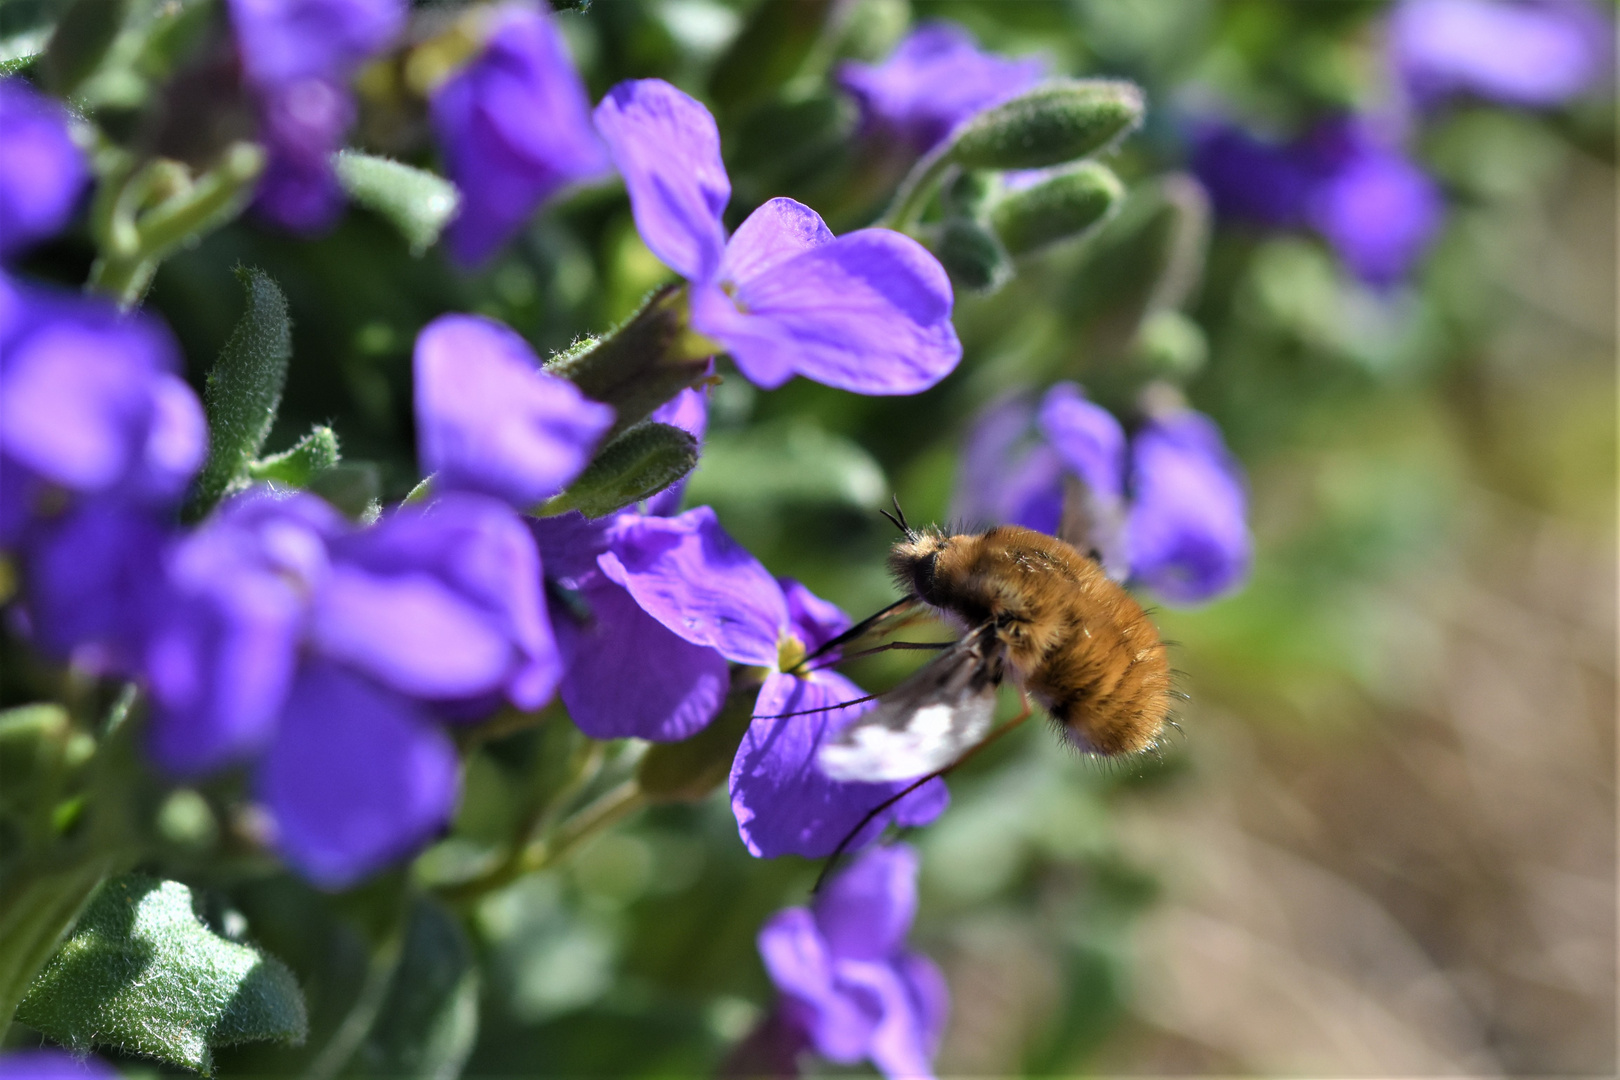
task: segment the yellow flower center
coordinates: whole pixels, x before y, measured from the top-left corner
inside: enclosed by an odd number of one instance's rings
[[[778,670],[785,673],[793,672],[807,658],[807,650],[801,639],[796,634],[786,633],[779,642]]]

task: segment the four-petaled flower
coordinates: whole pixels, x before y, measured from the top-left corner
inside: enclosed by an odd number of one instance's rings
[[[1077,499],[1089,532],[1084,538],[1113,576],[1141,581],[1170,603],[1193,604],[1207,601],[1238,586],[1248,573],[1253,544],[1246,522],[1247,498],[1241,471],[1211,419],[1188,409],[1148,418],[1128,440],[1114,415],[1086,399],[1079,386],[1062,382],[1052,387],[1038,406],[1024,394],[993,402],[975,421],[965,441],[954,512],[969,522],[1017,524],[1052,534],[1060,529],[1067,500]]]
[[[774,198],[757,209],[728,241],[721,216],[731,196],[715,121],[705,107],[664,81],[649,78],[615,86],[595,110],[596,123],[626,184],[637,229],[651,252],[688,281],[691,327],[724,347],[747,379],[764,388],[777,388],[796,375],[861,394],[910,394],[932,386],[956,367],[962,351],[950,319],[953,297],[947,276],[935,258],[913,239],[888,229],[864,229],[835,238],[816,212],[792,199]]]
[[[903,947],[916,911],[917,856],[908,846],[897,844],[866,851],[818,892],[811,908],[791,908],[774,915],[759,932],[758,945],[766,970],[781,996],[777,1018],[785,1034],[839,1065],[869,1060],[890,1079],[931,1077],[931,1061],[944,1026],[949,1004],[948,988],[938,968],[926,957]]]
[[[843,613],[798,583],[774,577],[721,528],[711,508],[700,507],[673,518],[638,517],[617,521],[608,529],[608,550],[596,559],[603,576],[625,589],[641,609],[686,642],[711,649],[731,662],[764,671],[754,717],[734,759],[730,782],[732,805],[744,843],[756,857],[792,854],[814,857],[830,854],[874,808],[906,787],[903,783],[843,783],[826,778],[815,762],[820,742],[872,706],[859,686],[827,667],[833,656],[806,659],[851,624]],[[949,798],[942,780],[927,783],[866,824],[850,845],[868,844],[891,821],[907,826],[927,823],[942,812]]]

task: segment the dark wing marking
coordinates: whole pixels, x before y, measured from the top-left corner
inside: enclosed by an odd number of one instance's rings
[[[969,634],[878,700],[878,705],[824,744],[817,755],[822,771],[839,781],[893,781],[921,777],[949,766],[985,737],[993,723],[997,700],[996,691],[1003,674],[1002,647],[988,624]]]
[[[1083,481],[1071,475],[1064,477],[1062,509],[1056,536],[1100,563],[1109,577],[1117,581],[1123,580],[1128,569],[1124,554],[1124,516],[1122,507],[1097,498]]]
[[[894,602],[815,649],[806,659],[811,660],[866,636],[898,630],[924,613],[922,601],[916,595],[909,595]]]

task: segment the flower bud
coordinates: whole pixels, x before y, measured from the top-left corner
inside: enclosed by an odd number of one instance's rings
[[[437,175],[387,158],[346,150],[333,155],[333,165],[338,179],[351,199],[388,220],[406,238],[412,256],[419,256],[433,244],[460,207],[461,197],[455,186]]]
[[[1008,256],[992,229],[972,218],[949,218],[944,224],[936,249],[936,255],[956,285],[974,292],[991,293],[1001,288],[1014,273]]]
[[[285,451],[252,462],[248,467],[248,474],[255,480],[276,482],[292,488],[305,488],[315,474],[338,464],[341,458],[337,434],[329,427],[318,424],[292,447]]]
[[[1202,369],[1207,360],[1208,344],[1202,329],[1180,311],[1165,309],[1150,314],[1142,323],[1132,347],[1132,359],[1137,365],[1156,377],[1183,383]]]
[[[1094,228],[1111,214],[1123,198],[1125,188],[1111,170],[1095,162],[1088,162],[1049,177],[1031,186],[1005,195],[990,211],[990,220],[1006,251],[1015,256],[1030,252],[1053,243],[1078,236]]]
[[[1042,84],[1027,93],[979,113],[957,130],[949,155],[952,161],[963,168],[1000,169],[1042,168],[1075,160],[1101,151],[1140,123],[1146,105],[1140,88],[1129,82],[1110,80],[1058,80]]]
[[[668,424],[651,422],[639,425],[625,432],[604,447],[575,481],[563,492],[545,503],[540,511],[541,516],[549,516],[579,509],[587,518],[600,518],[666,489],[690,472],[698,460],[698,442],[690,433]]]

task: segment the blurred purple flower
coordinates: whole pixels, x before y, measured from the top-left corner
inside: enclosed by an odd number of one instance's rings
[[[94,1056],[81,1057],[64,1050],[48,1048],[11,1051],[0,1057],[0,1080],[117,1080],[119,1074],[110,1066]]]
[[[355,112],[346,84],[361,64],[389,44],[404,28],[407,0],[228,0],[228,9],[245,80],[259,106],[261,133],[270,158],[259,182],[256,206],[271,221],[298,232],[317,232],[332,225],[342,208],[343,194],[330,165],[329,156],[339,148]]]
[[[85,157],[70,137],[67,111],[56,101],[37,92],[20,78],[0,77],[0,259],[9,259],[34,242],[53,235],[65,226],[73,214],[89,175]]]
[[[905,949],[904,941],[916,911],[917,856],[909,846],[899,844],[867,851],[825,885],[810,908],[791,908],[774,915],[759,932],[758,946],[767,971],[782,998],[778,1013],[788,1026],[801,1030],[810,1046],[827,1059],[844,1066],[868,1059],[889,1078],[932,1077],[931,1062],[944,1028],[949,1005],[948,989],[938,968],[925,956]]]
[[[1065,496],[1078,495],[1091,530],[1087,541],[1112,576],[1141,581],[1171,603],[1197,604],[1233,589],[1246,577],[1251,559],[1251,540],[1246,523],[1247,500],[1241,472],[1210,419],[1190,410],[1149,420],[1127,443],[1117,419],[1086,399],[1078,386],[1060,382],[1038,404],[1021,394],[992,403],[968,429],[952,513],[977,526],[1007,522],[1054,534],[1061,527]]]
[[[1426,252],[1443,221],[1444,203],[1437,185],[1418,166],[1379,136],[1365,120],[1340,116],[1321,123],[1304,138],[1288,143],[1270,143],[1224,123],[1204,122],[1193,134],[1193,166],[1220,214],[1274,228],[1312,227],[1330,242],[1353,273],[1370,284],[1383,286],[1399,282]]]
[[[617,520],[608,531],[609,549],[597,559],[604,576],[626,589],[640,608],[685,641],[714,650],[728,661],[767,671],[755,705],[757,714],[739,748],[731,773],[732,803],[744,844],[758,858],[792,854],[816,857],[830,854],[870,810],[905,787],[904,783],[840,783],[827,778],[815,764],[820,742],[871,706],[837,707],[867,695],[837,672],[803,666],[805,656],[849,625],[848,617],[795,582],[777,579],[723,531],[710,508],[702,506],[672,519],[637,517]],[[856,847],[876,837],[891,820],[904,825],[925,824],[942,812],[949,798],[942,781],[934,779],[873,820],[852,842]]]
[[[1431,103],[1455,93],[1469,93],[1504,104],[1536,107],[1558,105],[1609,79],[1614,33],[1613,21],[1599,7],[1584,0],[1550,0],[1533,3],[1510,3],[1497,0],[1403,0],[1389,20],[1389,51],[1402,81],[1418,102]]]
[[[480,263],[510,239],[540,205],[570,183],[596,178],[610,171],[608,158],[591,122],[589,99],[545,4],[507,3],[494,11],[486,42],[481,53],[438,88],[429,103],[433,128],[444,155],[447,175],[463,193],[462,210],[450,226],[445,240],[453,257],[464,266]]]
[[[437,490],[469,490],[494,495],[525,511],[562,490],[589,462],[598,442],[613,424],[613,408],[586,399],[571,381],[545,373],[532,349],[515,331],[493,320],[479,316],[451,314],[435,319],[418,335],[414,355],[415,404],[421,467],[434,475]]]
[[[320,885],[340,888],[414,848],[446,822],[456,800],[456,756],[432,720],[462,716],[468,703],[492,705],[502,695],[524,709],[541,706],[556,686],[561,666],[546,618],[537,549],[523,521],[506,504],[477,494],[448,492],[427,505],[400,507],[370,528],[356,529],[312,496],[255,489],[229,500],[198,530],[176,543],[163,561],[164,588],[149,609],[144,669],[153,704],[149,747],[158,764],[173,775],[197,775],[257,755],[259,789],[277,824],[277,844],[287,860]]]
[[[0,547],[14,543],[23,524],[62,494],[78,498],[114,495],[131,504],[172,507],[207,452],[205,421],[196,396],[178,375],[179,353],[165,326],[150,315],[121,313],[109,302],[27,286],[0,274]]]
[[[839,65],[837,83],[859,102],[864,122],[877,133],[900,136],[922,154],[940,142],[956,125],[980,111],[1029,90],[1046,75],[1046,64],[1040,58],[1006,59],[980,50],[971,34],[956,24],[933,20],[914,27],[884,62],[874,65],[851,61]]]
[[[1247,577],[1252,555],[1252,541],[1246,522],[1247,497],[1240,466],[1230,455],[1213,420],[1194,411],[1153,418],[1134,434],[1131,443],[1131,487],[1133,496],[1126,527],[1126,551],[1132,574],[1169,602],[1194,605],[1233,589]]]
[[[782,385],[796,374],[839,388],[866,394],[905,394],[927,389],[953,370],[962,352],[950,319],[953,298],[946,272],[918,242],[888,229],[866,229],[835,238],[816,212],[790,199],[776,198],[759,207],[728,241],[721,217],[731,194],[713,118],[701,104],[659,79],[619,83],[597,107],[594,119],[626,184],[637,228],[652,253],[690,282],[690,326],[724,346],[746,378],[767,389]]]

